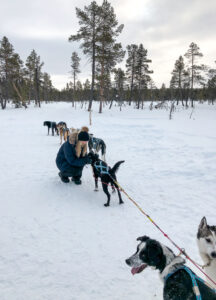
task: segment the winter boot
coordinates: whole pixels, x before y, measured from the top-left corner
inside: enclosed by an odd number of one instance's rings
[[[82,183],[81,179],[76,177],[72,177],[72,180],[75,184],[80,185]]]
[[[61,179],[62,182],[67,183],[69,182],[69,178],[64,176],[63,176],[61,172],[58,173],[58,174]]]

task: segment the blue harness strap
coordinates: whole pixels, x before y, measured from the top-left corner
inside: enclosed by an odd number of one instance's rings
[[[102,165],[103,162],[101,161],[97,161],[99,162],[95,162],[94,165],[94,166],[99,173],[101,174],[105,174],[109,175],[109,167],[107,166]]]
[[[192,281],[193,286],[193,290],[197,300],[202,300],[202,295],[201,297],[200,291],[198,286],[197,281],[198,280],[203,283],[207,285],[210,289],[211,287],[206,283],[208,282],[206,282],[191,271],[188,267],[184,266],[183,266],[179,268],[170,273],[165,277],[164,281],[166,282],[168,278],[178,271],[178,270],[182,269],[186,271],[190,276]],[[216,294],[216,290],[214,289],[213,290]]]

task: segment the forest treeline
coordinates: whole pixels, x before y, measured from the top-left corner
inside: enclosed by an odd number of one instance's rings
[[[77,52],[73,52],[68,65],[73,79],[65,84],[65,88],[58,90],[52,84],[51,77],[47,72],[43,72],[44,63],[34,49],[31,51],[25,62],[23,62],[11,43],[5,35],[0,41],[0,100],[1,108],[5,109],[8,102],[12,102],[16,108],[24,106],[26,109],[32,100],[40,108],[41,102],[60,101],[69,101],[74,106],[76,102],[88,102],[88,110],[91,110],[93,101],[98,101],[100,113],[104,104],[108,104],[111,108],[113,102],[133,104],[138,109],[143,107],[145,101],[156,101],[161,104],[169,100],[187,107],[194,106],[194,101],[208,101],[213,104],[216,98],[216,66],[207,66],[201,63],[202,54],[198,45],[192,41],[187,50],[177,58],[171,71],[170,84],[168,88],[164,84],[157,88],[152,78],[151,58],[148,57],[148,51],[143,44],[128,44],[124,50],[118,39],[124,28],[124,24],[119,24],[113,8],[108,1],[104,0],[100,6],[95,0],[83,9],[76,8],[76,14],[79,25],[79,30],[67,38],[70,43],[78,43],[91,65],[91,77],[83,82],[79,81],[80,67],[80,58]],[[119,65],[125,58],[125,67],[120,69]]]

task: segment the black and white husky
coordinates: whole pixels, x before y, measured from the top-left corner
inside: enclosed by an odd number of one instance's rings
[[[204,270],[208,276],[216,282],[216,226],[209,226],[205,217],[203,217],[198,228],[197,239],[198,246],[201,257],[204,263],[204,267],[203,265]]]
[[[105,160],[106,149],[106,145],[105,143],[102,139],[94,137],[93,138],[93,134],[89,134],[90,138],[88,144],[90,153],[92,151],[97,154],[99,154],[100,150],[101,152],[101,157],[104,162]]]
[[[150,266],[154,269],[159,269],[161,280],[164,282],[163,297],[164,300],[194,300],[198,299],[207,300],[216,300],[216,295],[215,291],[208,286],[204,281],[196,276],[189,268],[185,266],[185,260],[180,256],[176,256],[171,249],[170,249],[157,241],[146,236],[143,236],[136,239],[140,242],[137,247],[137,251],[130,257],[126,261],[127,264],[132,267],[131,271],[133,275],[142,272],[146,267]],[[192,278],[196,280],[195,288],[193,288]],[[197,297],[201,294],[200,298]]]

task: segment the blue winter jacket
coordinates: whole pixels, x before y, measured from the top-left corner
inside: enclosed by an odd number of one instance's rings
[[[56,160],[56,162],[57,166],[62,173],[72,166],[77,167],[83,167],[86,163],[87,165],[88,158],[86,157],[77,158],[76,154],[75,145],[69,143],[69,140],[67,140],[60,148],[57,155]]]

